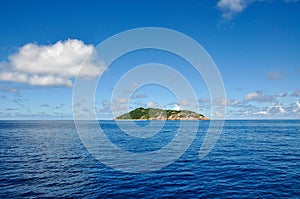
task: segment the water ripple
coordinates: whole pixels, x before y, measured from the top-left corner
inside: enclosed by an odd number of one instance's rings
[[[140,174],[134,174],[119,172],[107,167],[94,159],[82,145],[72,121],[0,121],[0,198],[14,198],[27,197],[31,198],[52,197],[77,198],[156,198],[167,197],[190,198],[300,198],[300,120],[294,120],[277,121],[266,120],[264,121],[226,121],[224,130],[217,144],[208,156],[199,161],[198,154],[208,124],[207,120],[200,125],[197,136],[191,146],[181,158],[172,164],[158,171]],[[141,153],[159,149],[170,141],[174,136],[174,131],[178,128],[177,123],[168,122],[161,133],[157,135],[149,142],[124,136],[114,123],[110,121],[102,121],[100,125],[107,130],[107,134],[117,144],[126,149]],[[130,147],[126,146],[130,142]]]

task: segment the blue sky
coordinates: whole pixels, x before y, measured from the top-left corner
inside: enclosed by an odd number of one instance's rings
[[[172,29],[183,33],[194,39],[204,47],[216,64],[222,76],[226,90],[227,98],[223,103],[227,105],[227,118],[293,118],[300,119],[300,1],[295,0],[257,1],[253,0],[183,1],[87,1],[83,2],[69,1],[15,1],[0,2],[0,119],[72,119],[72,89],[77,70],[82,60],[102,41],[120,32],[134,28],[147,27],[160,27]],[[192,103],[187,100],[183,102],[177,102],[173,94],[167,90],[156,85],[149,85],[138,89],[132,99],[121,99],[116,105],[110,102],[111,92],[116,82],[124,73],[137,65],[152,62],[166,64],[181,72],[191,83],[196,91],[200,108],[197,112],[201,112],[209,117],[210,111],[209,94],[204,81],[191,68],[188,63],[169,53],[152,50],[146,50],[139,52],[134,52],[122,57],[110,66],[110,70],[102,74],[92,64],[85,76],[103,75],[96,94],[96,110],[100,119],[111,119],[110,109],[129,102],[131,108],[139,106],[173,108],[175,104],[193,109]]]

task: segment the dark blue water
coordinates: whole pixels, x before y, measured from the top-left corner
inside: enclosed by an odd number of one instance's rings
[[[211,152],[203,159],[199,160],[199,150],[209,121],[201,121],[196,138],[189,149],[185,152],[183,156],[172,164],[160,170],[147,173],[132,174],[114,170],[97,161],[86,149],[81,142],[72,121],[0,121],[0,198],[32,197],[52,197],[93,198],[97,197],[110,198],[125,198],[132,197],[155,198],[167,197],[190,198],[300,198],[300,120],[265,120],[247,121],[226,121],[223,132],[218,142]],[[101,125],[112,142],[127,150],[135,150],[141,154],[145,148],[144,143],[138,139],[129,139],[130,147],[126,146],[126,138],[112,121],[102,121]],[[156,150],[162,147],[173,139],[178,123],[170,121],[157,136],[152,138],[153,148],[147,148],[146,151]]]

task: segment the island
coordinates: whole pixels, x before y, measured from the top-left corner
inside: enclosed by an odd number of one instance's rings
[[[186,110],[166,110],[155,108],[146,108],[140,107],[120,116],[116,117],[115,120],[210,120],[203,115],[192,111]]]

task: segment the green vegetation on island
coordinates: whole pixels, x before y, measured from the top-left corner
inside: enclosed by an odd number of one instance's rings
[[[117,120],[209,120],[203,115],[192,111],[186,110],[166,110],[155,108],[145,108],[141,107],[122,115],[115,118]]]

